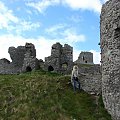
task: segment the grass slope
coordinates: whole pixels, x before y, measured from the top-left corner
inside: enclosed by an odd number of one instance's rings
[[[98,102],[96,102],[96,98],[82,91],[81,92],[77,91],[74,94],[71,84],[67,84],[70,82],[70,76],[65,76],[53,73],[50,73],[42,71],[34,71],[34,72],[17,75],[0,75],[0,120],[111,120],[111,118],[104,108],[101,97],[98,98]]]

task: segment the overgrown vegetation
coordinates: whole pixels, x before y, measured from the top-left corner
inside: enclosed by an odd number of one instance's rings
[[[34,71],[34,72],[17,75],[0,75],[0,120],[111,120],[110,116],[106,111],[102,102],[102,97],[99,97],[97,103],[96,101],[96,97],[88,94],[83,91],[79,92],[79,91],[74,92],[72,87],[70,83],[70,76],[64,76],[59,74],[46,72],[42,71]]]

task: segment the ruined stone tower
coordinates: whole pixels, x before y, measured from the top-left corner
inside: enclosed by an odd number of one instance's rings
[[[93,53],[89,52],[81,52],[78,58],[78,59],[74,62],[77,63],[80,64],[78,63],[83,64],[93,64]]]
[[[12,64],[16,67],[21,67],[23,65],[23,61],[25,56],[24,57],[25,51],[25,46],[18,46],[17,48],[13,47],[9,47],[8,52],[10,55],[12,62]]]
[[[38,64],[39,62],[37,58],[36,57],[36,51],[35,46],[31,43],[26,43],[25,48],[25,52],[23,62],[22,68],[22,72],[30,71],[34,70],[39,69],[39,65]]]
[[[0,74],[15,74],[28,71],[31,71],[39,68],[39,63],[37,62],[39,62],[36,57],[36,51],[35,46],[31,43],[26,43],[26,45],[24,46],[18,46],[17,48],[13,47],[9,47],[8,52],[10,55],[12,62],[11,62],[4,58],[2,59],[0,59]]]
[[[100,34],[101,38],[100,42],[101,48],[101,56],[102,74],[102,94],[104,103],[106,108],[111,115],[114,120],[120,120],[120,0],[110,0],[103,5],[101,13],[100,30]]]
[[[70,73],[72,69],[73,61],[73,48],[67,44],[64,45],[64,47],[59,43],[55,43],[57,44],[53,44],[51,50],[51,56],[45,58],[45,70],[58,72],[61,73]]]

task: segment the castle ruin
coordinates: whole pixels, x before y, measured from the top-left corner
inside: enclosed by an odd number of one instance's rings
[[[42,60],[38,60],[36,57],[36,52],[35,47],[32,43],[28,43],[27,42],[25,46],[18,46],[17,48],[13,47],[10,47],[8,51],[12,60],[12,62],[4,58],[0,60],[0,74],[16,74],[18,73],[30,71],[38,69],[42,66],[43,69],[47,71],[53,71],[66,74],[71,73],[72,67],[75,64],[77,64],[79,68],[80,78],[81,85],[82,89],[89,93],[93,92],[97,94],[101,93],[101,88],[102,90],[102,94],[103,100],[105,107],[111,115],[113,119],[114,120],[120,120],[120,0],[109,0],[109,1],[105,3],[102,7],[100,19],[100,36],[101,58],[101,67],[98,63],[97,65],[93,63],[93,54],[89,52],[81,52],[78,58],[79,59],[74,62],[73,61],[73,48],[67,44],[63,46],[59,43],[54,44],[51,49],[51,56],[46,57],[44,63]],[[102,79],[101,76],[101,72],[102,74]]]
[[[8,52],[10,55],[12,62],[11,62],[8,60],[4,58],[2,59],[0,59],[0,74],[17,74],[23,72],[31,71],[34,70],[39,69],[38,60],[36,57],[36,51],[35,46],[31,43],[26,43],[26,45],[24,46],[18,46],[17,48],[13,47],[9,47]]]
[[[45,57],[45,61],[44,61],[40,59],[39,61],[36,57],[36,51],[35,46],[31,43],[26,43],[25,46],[18,46],[17,48],[13,47],[9,47],[8,51],[12,60],[12,62],[4,58],[2,59],[0,59],[0,74],[18,74],[24,72],[32,71],[33,70],[42,69],[46,71],[55,72],[65,74],[71,74],[72,69],[74,64],[77,64],[79,68],[79,71],[81,86],[83,90],[89,93],[100,94],[101,92],[101,76],[100,65],[98,64],[93,64],[93,54],[89,52],[81,52],[80,57],[79,56],[77,62],[73,62],[73,47],[67,44],[64,44],[64,46],[57,42],[58,43],[53,44],[51,48],[51,55],[47,57]],[[84,54],[84,61],[83,59],[81,60],[83,57]],[[86,61],[87,59],[87,63]]]
[[[86,64],[93,64],[93,53],[89,52],[81,52],[78,58],[75,62],[75,63]]]
[[[109,0],[109,1],[105,3],[102,7],[101,15],[100,18],[101,18],[100,23],[100,36],[101,56],[102,74],[102,94],[105,107],[111,115],[113,119],[114,120],[120,120],[120,0]]]
[[[71,73],[73,65],[73,47],[72,47],[67,44],[64,45],[64,47],[59,43],[55,43],[57,44],[53,44],[51,50],[51,56],[46,57],[45,60],[45,70],[58,72],[61,73],[68,74],[66,73]]]

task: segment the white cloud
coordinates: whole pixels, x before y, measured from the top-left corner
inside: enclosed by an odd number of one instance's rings
[[[79,34],[74,30],[71,28],[67,29],[63,32],[64,38],[64,40],[67,40],[65,41],[71,44],[78,42],[85,42],[86,40],[86,39],[85,35],[81,34]]]
[[[78,10],[80,9],[85,10],[89,10],[100,13],[102,5],[102,2],[104,1],[98,0],[41,0],[43,1],[35,2],[30,2],[26,3],[27,6],[35,8],[36,10],[43,14],[45,11],[49,6],[60,5],[60,4],[66,6],[68,6],[74,10]],[[104,0],[105,3],[106,0]]]
[[[6,58],[10,60],[10,57],[8,52],[8,48],[11,46],[17,47],[18,46],[24,46],[26,42],[33,43],[35,45],[37,57],[39,59],[43,59],[44,61],[44,57],[46,57],[50,55],[51,51],[51,46],[56,42],[50,39],[44,38],[46,37],[41,37],[41,36],[37,39],[27,39],[21,36],[15,36],[11,34],[8,35],[4,35],[0,36],[0,44],[1,42],[0,47],[0,51],[2,51],[4,52],[1,52],[0,59],[2,58]]]
[[[32,7],[36,9],[41,13],[43,14],[46,9],[50,6],[53,6],[59,3],[61,1],[57,0],[41,0],[43,1],[35,2],[30,2],[26,3],[26,5]]]
[[[83,21],[83,17],[77,14],[76,14],[74,15],[73,15],[69,17],[68,16],[68,20],[71,20],[73,22],[78,23]]]
[[[99,12],[100,13],[102,5],[100,1],[101,0],[62,0],[63,4],[67,5],[73,9],[76,10],[80,9],[87,10],[91,10],[97,12]]]
[[[76,32],[76,28],[74,28],[66,24],[59,24],[55,25],[46,29],[46,31],[49,35],[50,33],[50,36],[55,37],[55,39],[59,40],[58,41],[71,44],[71,45],[77,42],[85,42],[86,40],[86,39],[85,35],[81,34],[79,34]],[[58,37],[59,35],[59,39]]]
[[[81,34],[77,33],[76,28],[70,27],[69,25],[65,24],[59,24],[55,25],[46,29],[45,31],[51,36],[53,37],[58,41],[62,43],[70,43],[68,44],[72,45],[77,42],[85,42],[86,40],[86,38],[84,34]]]
[[[98,52],[94,50],[91,50],[89,51],[93,53],[93,60],[94,64],[100,64],[101,58],[100,52]]]
[[[18,23],[19,21],[19,19],[15,16],[11,10],[7,10],[9,9],[0,1],[0,29],[4,29],[4,28],[8,29],[11,23]]]
[[[16,33],[20,35],[21,34],[23,33],[21,32],[33,30],[39,28],[41,25],[41,23],[36,22],[38,23],[33,23],[30,21],[24,21],[26,20],[22,21],[15,27],[13,27],[13,28],[16,32]],[[11,29],[12,29],[12,28],[11,28]]]
[[[73,61],[76,61],[78,59],[79,55],[81,52],[81,50],[76,50],[74,47],[73,50]]]
[[[46,29],[45,31],[50,34],[52,33],[53,34],[59,31],[59,30],[63,30],[66,26],[65,24],[59,24],[55,25]]]
[[[22,34],[22,32],[27,31],[33,30],[38,28],[42,25],[41,24],[40,22],[33,23],[30,21],[24,20],[19,18],[13,14],[13,11],[8,9],[4,4],[5,3],[0,2],[0,29],[4,29],[8,31],[7,32],[11,33],[13,31],[15,32],[13,33]]]
[[[102,4],[103,4],[108,1],[110,0],[100,0]]]

